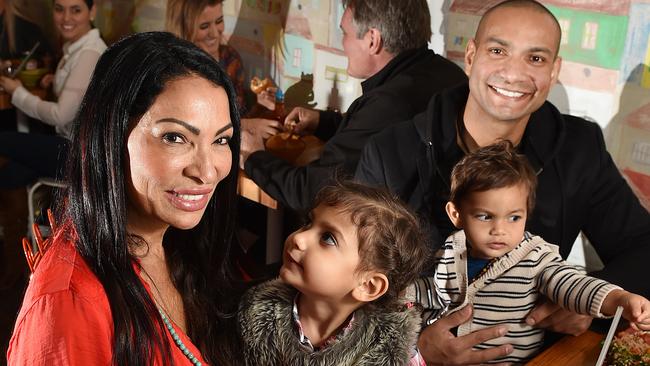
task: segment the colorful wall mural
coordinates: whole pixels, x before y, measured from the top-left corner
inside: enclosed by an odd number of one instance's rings
[[[650,0],[541,0],[557,17],[562,29],[561,54],[563,62],[558,84],[548,97],[562,112],[574,114],[595,121],[604,129],[610,151],[646,206],[650,207],[650,159],[647,154],[650,137]],[[283,89],[289,92],[288,105],[307,105],[323,109],[345,110],[360,93],[360,81],[350,77],[345,73],[347,61],[342,52],[340,22],[343,10],[340,0],[224,0],[224,10],[227,42],[236,48],[242,56],[248,78],[270,76]],[[430,47],[461,65],[468,40],[472,38],[481,15],[500,0],[428,0],[432,15],[433,38]],[[97,0],[98,9],[96,24],[109,44],[128,33],[164,29],[166,0]],[[46,7],[29,7],[26,0],[16,0],[17,5],[28,18],[47,18],[34,9],[50,10]],[[51,22],[44,22],[45,27],[51,27]]]
[[[650,207],[650,164],[647,154],[650,114],[650,0],[541,0],[557,17],[562,29],[561,54],[563,62],[558,84],[548,97],[562,112],[574,114],[595,121],[604,129],[610,151],[646,206]],[[227,41],[239,51],[243,58],[247,76],[271,77],[283,90],[290,91],[288,105],[309,105],[317,108],[343,110],[361,93],[360,81],[347,76],[345,72],[347,61],[342,52],[340,22],[343,10],[340,0],[224,0],[224,9]],[[481,14],[502,0],[428,0],[433,18],[431,48],[462,65],[465,46],[473,36]],[[166,0],[97,0],[98,10],[96,24],[109,44],[128,33],[163,29]],[[16,0],[17,6],[27,15],[43,18],[35,9],[50,10],[45,7],[29,7],[26,0]]]
[[[597,122],[604,130],[609,151],[645,206],[650,209],[650,0],[541,0],[558,19],[562,29],[561,54],[563,62],[558,84],[548,98],[562,111]],[[270,76],[284,90],[287,106],[302,105],[323,109],[345,110],[361,92],[360,81],[346,75],[347,61],[343,54],[339,26],[343,10],[340,0],[224,0],[224,8],[227,42],[236,48],[242,56],[248,78]],[[468,40],[472,38],[481,15],[500,0],[427,0],[431,9],[433,37],[429,47],[461,65]],[[106,40],[111,43],[128,33],[164,29],[166,0],[97,0],[98,12],[96,22]],[[24,13],[35,12],[34,7],[22,6]],[[14,0],[18,3],[28,4],[28,0]]]

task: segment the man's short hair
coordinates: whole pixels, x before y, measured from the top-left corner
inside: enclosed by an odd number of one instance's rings
[[[537,176],[525,156],[518,153],[510,141],[504,140],[495,144],[487,146],[465,156],[453,169],[451,175],[451,190],[449,199],[456,207],[460,207],[462,203],[471,193],[515,186],[521,184],[528,190],[527,207],[529,215],[534,207],[537,182]]]
[[[535,0],[507,0],[492,7],[485,12],[481,18],[474,37],[478,42],[480,35],[483,31],[484,21],[492,13],[497,10],[504,8],[527,8],[548,15],[553,20],[558,36],[555,55],[559,54],[560,41],[562,33],[560,25],[555,15],[542,4]]]
[[[361,38],[372,28],[377,28],[381,34],[384,46],[388,52],[396,55],[405,50],[421,47],[427,44],[431,37],[431,22],[429,9],[426,0],[343,0],[343,6],[350,8],[353,12],[353,19],[358,31],[356,37]]]

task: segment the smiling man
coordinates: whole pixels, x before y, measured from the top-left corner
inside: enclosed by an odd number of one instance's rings
[[[369,184],[386,186],[410,205],[425,220],[430,221],[435,241],[439,243],[455,229],[445,213],[445,204],[449,197],[451,169],[465,154],[503,139],[510,140],[529,161],[538,176],[536,207],[527,222],[527,230],[560,247],[561,255],[566,258],[578,234],[584,232],[605,264],[604,270],[591,274],[646,296],[650,296],[650,284],[641,273],[647,273],[647,260],[650,256],[650,215],[641,205],[617,169],[605,147],[602,131],[598,125],[576,117],[561,114],[546,98],[560,71],[561,60],[558,55],[561,33],[557,20],[544,6],[534,0],[508,0],[488,10],[482,18],[475,36],[466,46],[465,69],[470,82],[435,96],[426,111],[410,120],[391,127],[370,139],[363,152],[356,171],[356,178]],[[480,363],[500,357],[512,351],[510,344],[485,350],[473,350],[473,346],[506,333],[506,325],[495,326],[461,337],[455,337],[449,330],[471,319],[470,307],[434,322],[421,333],[420,350],[429,363],[461,364]],[[571,334],[580,334],[591,324],[591,318],[564,311],[548,301],[533,309],[526,320],[529,324]]]

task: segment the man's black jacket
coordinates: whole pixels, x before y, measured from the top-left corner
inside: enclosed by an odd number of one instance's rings
[[[402,52],[393,59],[380,71],[362,83],[363,94],[351,104],[345,116],[334,112],[321,112],[319,125],[315,135],[326,142],[320,158],[305,167],[295,167],[265,151],[259,151],[250,155],[245,164],[245,172],[262,189],[285,206],[297,210],[309,209],[317,192],[334,174],[353,175],[361,152],[368,138],[392,124],[413,118],[416,114],[425,110],[428,102],[435,93],[465,81],[466,77],[459,67],[442,57],[423,47]]]
[[[538,175],[536,206],[527,224],[529,231],[560,247],[561,255],[566,258],[578,234],[582,231],[592,243],[605,265],[605,269],[594,275],[650,298],[650,215],[641,205],[620,173],[606,149],[601,129],[597,124],[576,117],[560,114],[552,104],[547,102],[531,116],[518,149],[527,156]],[[456,121],[467,100],[469,90],[466,83],[438,95],[432,99],[426,111],[413,119],[388,128],[368,141],[355,173],[358,180],[375,185],[385,186],[398,195],[424,218],[433,223],[434,239],[439,245],[454,229],[443,209],[449,196],[451,168],[464,156],[456,142]]]

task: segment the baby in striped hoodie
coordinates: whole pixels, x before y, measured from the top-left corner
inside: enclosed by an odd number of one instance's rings
[[[558,251],[558,247],[525,231],[526,220],[534,205],[537,180],[535,173],[524,156],[518,154],[510,141],[503,141],[469,154],[456,165],[452,172],[450,198],[445,209],[453,224],[460,229],[449,237],[435,255],[434,275],[421,278],[407,289],[407,298],[421,304],[425,310],[423,318],[426,325],[469,304],[473,304],[473,318],[458,328],[457,336],[462,336],[481,329],[498,325],[507,325],[509,330],[505,336],[477,345],[475,349],[484,349],[506,344],[512,344],[513,352],[492,362],[525,363],[542,347],[544,330],[527,324],[525,318],[542,295],[566,309],[595,317],[612,316],[619,305],[624,307],[623,316],[639,329],[650,330],[650,302],[643,297],[626,291],[617,286],[585,274],[575,267],[565,263]]]

